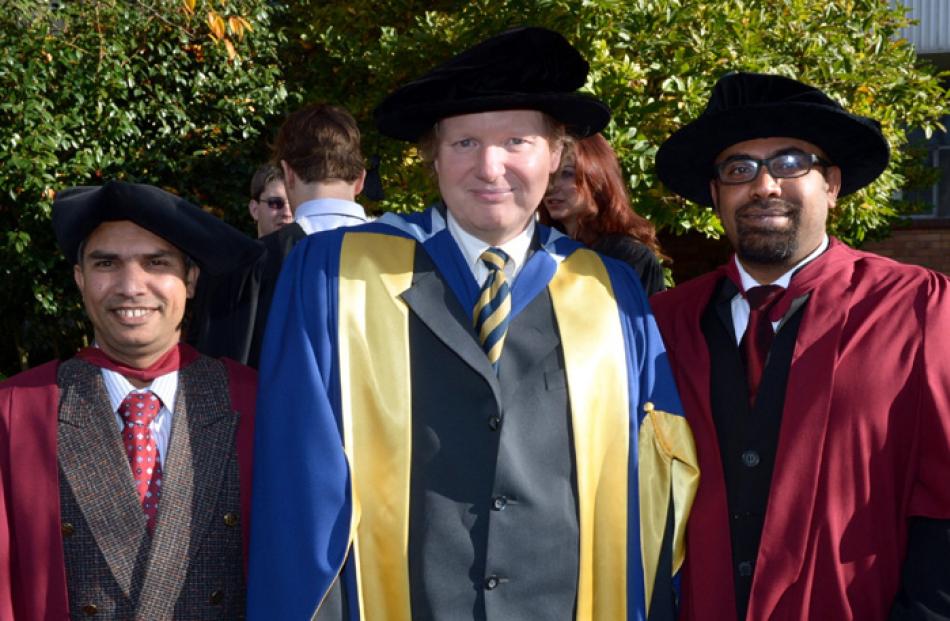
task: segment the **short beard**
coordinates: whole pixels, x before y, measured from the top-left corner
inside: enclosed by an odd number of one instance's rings
[[[734,214],[737,228],[737,255],[745,262],[762,265],[781,265],[797,255],[799,244],[799,235],[801,211],[801,205],[780,199],[769,199],[767,200],[753,201],[738,208]],[[741,217],[750,210],[764,210],[770,208],[782,208],[786,210],[789,221],[789,227],[779,230],[757,226]]]

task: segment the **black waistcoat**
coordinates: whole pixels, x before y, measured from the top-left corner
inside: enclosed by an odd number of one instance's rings
[[[780,429],[787,382],[794,346],[802,315],[799,304],[792,306],[793,310],[776,334],[763,373],[757,399],[753,407],[749,406],[745,365],[735,337],[731,311],[731,300],[739,291],[731,281],[724,279],[702,317],[701,326],[710,354],[711,407],[719,444],[728,504],[736,602],[738,619],[745,619],[768,500]]]
[[[413,402],[413,436],[409,538],[410,589],[413,619],[573,619],[579,560],[579,533],[572,434],[563,357],[550,295],[544,290],[511,322],[504,347],[496,390],[412,311],[409,317]],[[457,322],[470,334],[471,346],[477,348],[469,309],[463,309],[439,278],[429,278],[427,294],[446,309],[441,320]],[[435,268],[421,250],[416,256],[416,280]]]

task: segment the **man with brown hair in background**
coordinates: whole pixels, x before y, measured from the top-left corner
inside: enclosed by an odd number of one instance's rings
[[[222,278],[199,280],[194,313],[188,336],[189,342],[208,355],[227,356],[256,368],[258,364],[261,343],[275,285],[284,259],[299,240],[315,232],[360,224],[368,220],[362,206],[354,201],[362,189],[366,173],[360,146],[360,132],[356,121],[344,108],[326,104],[311,104],[289,115],[281,127],[275,142],[272,162],[283,171],[283,182],[294,222],[260,238],[262,253],[255,263],[237,267]]]
[[[362,190],[366,174],[360,146],[360,131],[354,119],[344,108],[323,104],[314,104],[297,111],[288,117],[279,131],[274,148],[273,161],[283,169],[285,187],[296,224],[307,234],[366,222],[367,218],[362,206],[355,202],[355,198]]]

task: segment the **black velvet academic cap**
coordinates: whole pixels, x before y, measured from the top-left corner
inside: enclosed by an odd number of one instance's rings
[[[795,138],[812,143],[821,149],[832,163],[842,169],[841,197],[854,192],[873,182],[888,165],[889,147],[877,121],[850,113],[818,89],[782,76],[750,73],[730,73],[716,83],[706,108],[700,116],[671,135],[660,148],[656,156],[656,171],[661,181],[675,193],[702,205],[713,205],[709,185],[714,176],[714,161],[724,149],[743,141],[771,137]]]
[[[417,79],[405,84],[387,97],[374,111],[376,126],[382,134],[401,140],[416,141],[438,121],[444,118],[473,113],[504,110],[539,110],[565,124],[572,135],[583,137],[596,133],[605,127],[610,118],[609,109],[595,97],[576,92],[586,81],[589,66],[580,54],[558,33],[538,27],[524,27],[507,31],[488,39],[461,53]]]
[[[262,248],[255,241],[211,214],[181,198],[154,186],[109,180],[104,186],[85,186],[68,188],[58,193],[53,204],[52,220],[57,241],[66,258],[73,264],[78,263],[78,250],[83,241],[103,222],[128,220],[173,244],[198,264],[201,270],[212,275],[221,274],[257,256]]]

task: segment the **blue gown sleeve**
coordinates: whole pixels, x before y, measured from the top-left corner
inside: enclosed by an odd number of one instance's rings
[[[309,620],[341,569],[347,553],[352,509],[346,460],[338,418],[339,386],[336,356],[337,286],[342,231],[330,231],[313,235],[300,242],[288,258],[277,283],[262,350],[257,408],[248,585],[247,615],[250,620]]]
[[[635,272],[628,265],[609,259],[605,259],[618,307],[624,338],[628,373],[631,453],[629,468],[628,514],[630,518],[628,530],[628,559],[639,559],[641,554],[639,522],[635,518],[648,508],[639,507],[639,464],[637,440],[645,417],[647,403],[671,416],[682,417],[683,411],[664,344],[641,284]],[[667,520],[655,577],[649,611],[632,606],[628,610],[628,618],[662,621],[675,619],[679,596],[678,577],[672,570],[674,551],[674,498],[671,492],[666,510]],[[631,571],[628,566],[628,602],[644,602],[645,596],[642,573]]]
[[[631,412],[638,412],[637,424],[644,416],[643,406],[648,402],[653,403],[656,409],[681,415],[683,411],[664,344],[641,284],[635,273],[626,265],[610,259],[605,259],[620,313],[626,348],[630,385]]]

